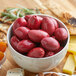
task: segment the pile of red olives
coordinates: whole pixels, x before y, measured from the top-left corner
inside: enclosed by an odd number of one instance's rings
[[[23,18],[20,18],[16,19],[14,23],[13,22],[12,32],[13,32],[12,36],[10,40],[12,47],[18,52],[26,56],[36,58],[42,58],[51,56],[57,53],[62,50],[66,43],[68,36],[68,34],[65,28],[60,27],[58,22],[56,21],[57,20],[51,17],[43,17],[35,15],[27,15]]]

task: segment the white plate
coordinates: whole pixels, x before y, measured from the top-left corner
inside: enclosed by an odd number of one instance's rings
[[[55,73],[59,75],[60,76],[64,75],[65,76],[69,76],[69,75],[61,73],[51,72],[44,72],[43,74],[51,73]],[[38,75],[39,74],[35,75],[38,76]]]

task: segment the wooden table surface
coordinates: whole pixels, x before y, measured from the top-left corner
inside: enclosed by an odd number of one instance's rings
[[[48,9],[46,8],[47,7],[41,4],[40,4],[40,2],[36,0],[0,0],[0,13],[4,9],[8,7],[18,7],[17,5],[19,4],[19,5],[21,5],[28,8],[43,8],[43,9],[45,8]],[[14,61],[8,49],[7,49],[7,58],[1,69],[0,69],[0,76],[6,76],[7,70],[12,69],[12,68],[20,67]],[[66,56],[63,61],[57,67],[50,71],[62,72],[62,69],[66,60]],[[76,5],[75,5],[76,0],[73,1],[73,0],[61,0],[61,1],[64,1],[62,3],[63,4],[62,6],[64,6],[64,2],[67,3],[69,1],[70,4],[69,5],[71,4],[71,6],[72,6],[70,9],[72,10],[75,11],[74,9],[75,9]],[[30,73],[31,72],[25,71],[25,76],[35,76],[35,74],[34,73]],[[48,10],[49,12],[45,11],[46,12],[46,14],[49,14],[52,15],[52,13],[50,12],[50,10]],[[68,6],[66,7],[66,4],[65,4],[65,8],[67,8],[68,9],[68,7],[70,7],[70,6]],[[59,1],[59,4],[60,4],[60,1],[59,0],[54,0],[58,2]],[[71,8],[74,7],[74,9]],[[41,0],[42,3],[42,0]],[[74,15],[76,15],[74,14]],[[75,12],[74,12],[75,13]]]

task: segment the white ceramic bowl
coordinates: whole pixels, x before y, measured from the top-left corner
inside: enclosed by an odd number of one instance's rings
[[[65,56],[67,52],[69,42],[69,38],[70,38],[69,32],[67,28],[64,23],[63,23],[59,20],[56,18],[55,18],[58,22],[61,28],[62,27],[66,29],[68,33],[68,37],[67,42],[65,46],[61,51],[54,55],[49,57],[41,58],[33,58],[25,56],[21,54],[14,50],[10,43],[10,40],[12,33],[11,34],[13,24],[11,25],[8,31],[7,36],[8,46],[13,57],[13,58],[18,65],[27,70],[31,72],[35,72],[36,73],[46,71],[48,71],[52,69],[58,65],[63,59]],[[53,17],[51,16],[45,15],[42,14],[38,16],[46,17],[45,16],[49,17]]]

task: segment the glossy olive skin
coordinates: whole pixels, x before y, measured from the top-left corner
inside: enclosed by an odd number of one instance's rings
[[[32,15],[26,15],[24,18],[27,22],[31,16],[32,18]]]
[[[33,41],[36,42],[41,42],[42,39],[46,37],[49,37],[49,34],[47,32],[40,30],[30,30],[28,33],[29,38]]]
[[[53,21],[55,28],[56,29],[59,27],[58,22],[53,18],[49,18]]]
[[[18,27],[15,31],[15,35],[20,39],[28,39],[28,35],[29,29],[26,27]]]
[[[51,51],[47,51],[45,55],[45,57],[53,56],[55,53]]]
[[[40,29],[40,28],[42,22],[42,18],[36,15],[33,15],[33,16],[29,18],[28,22],[27,27],[31,29]]]
[[[44,57],[45,53],[44,49],[40,47],[35,47],[37,48],[34,48],[30,51],[29,52],[27,56],[35,58],[40,58]]]
[[[18,29],[16,28],[23,26],[24,28],[27,24],[26,20],[23,18],[18,18],[18,20],[17,18],[13,24],[13,31],[14,33],[15,29]]]
[[[59,42],[55,39],[51,37],[45,37],[47,38],[43,38],[41,41],[42,46],[46,49],[50,51],[54,51],[60,48],[60,46]]]
[[[10,41],[12,46],[16,51],[17,49],[17,44],[19,43],[19,39],[15,36],[12,36]]]
[[[19,42],[17,46],[18,52],[22,53],[26,53],[30,51],[31,49],[35,47],[35,45],[32,41],[28,40],[23,40]]]
[[[57,29],[56,29],[54,34],[56,39],[59,41],[62,41],[67,39],[68,38],[68,34],[66,30],[63,28],[59,28]]]
[[[44,17],[42,23],[41,27],[42,29],[43,30],[50,34],[51,36],[53,34],[56,28],[58,28],[58,24],[54,22],[56,21],[54,20],[53,19],[48,17]]]

